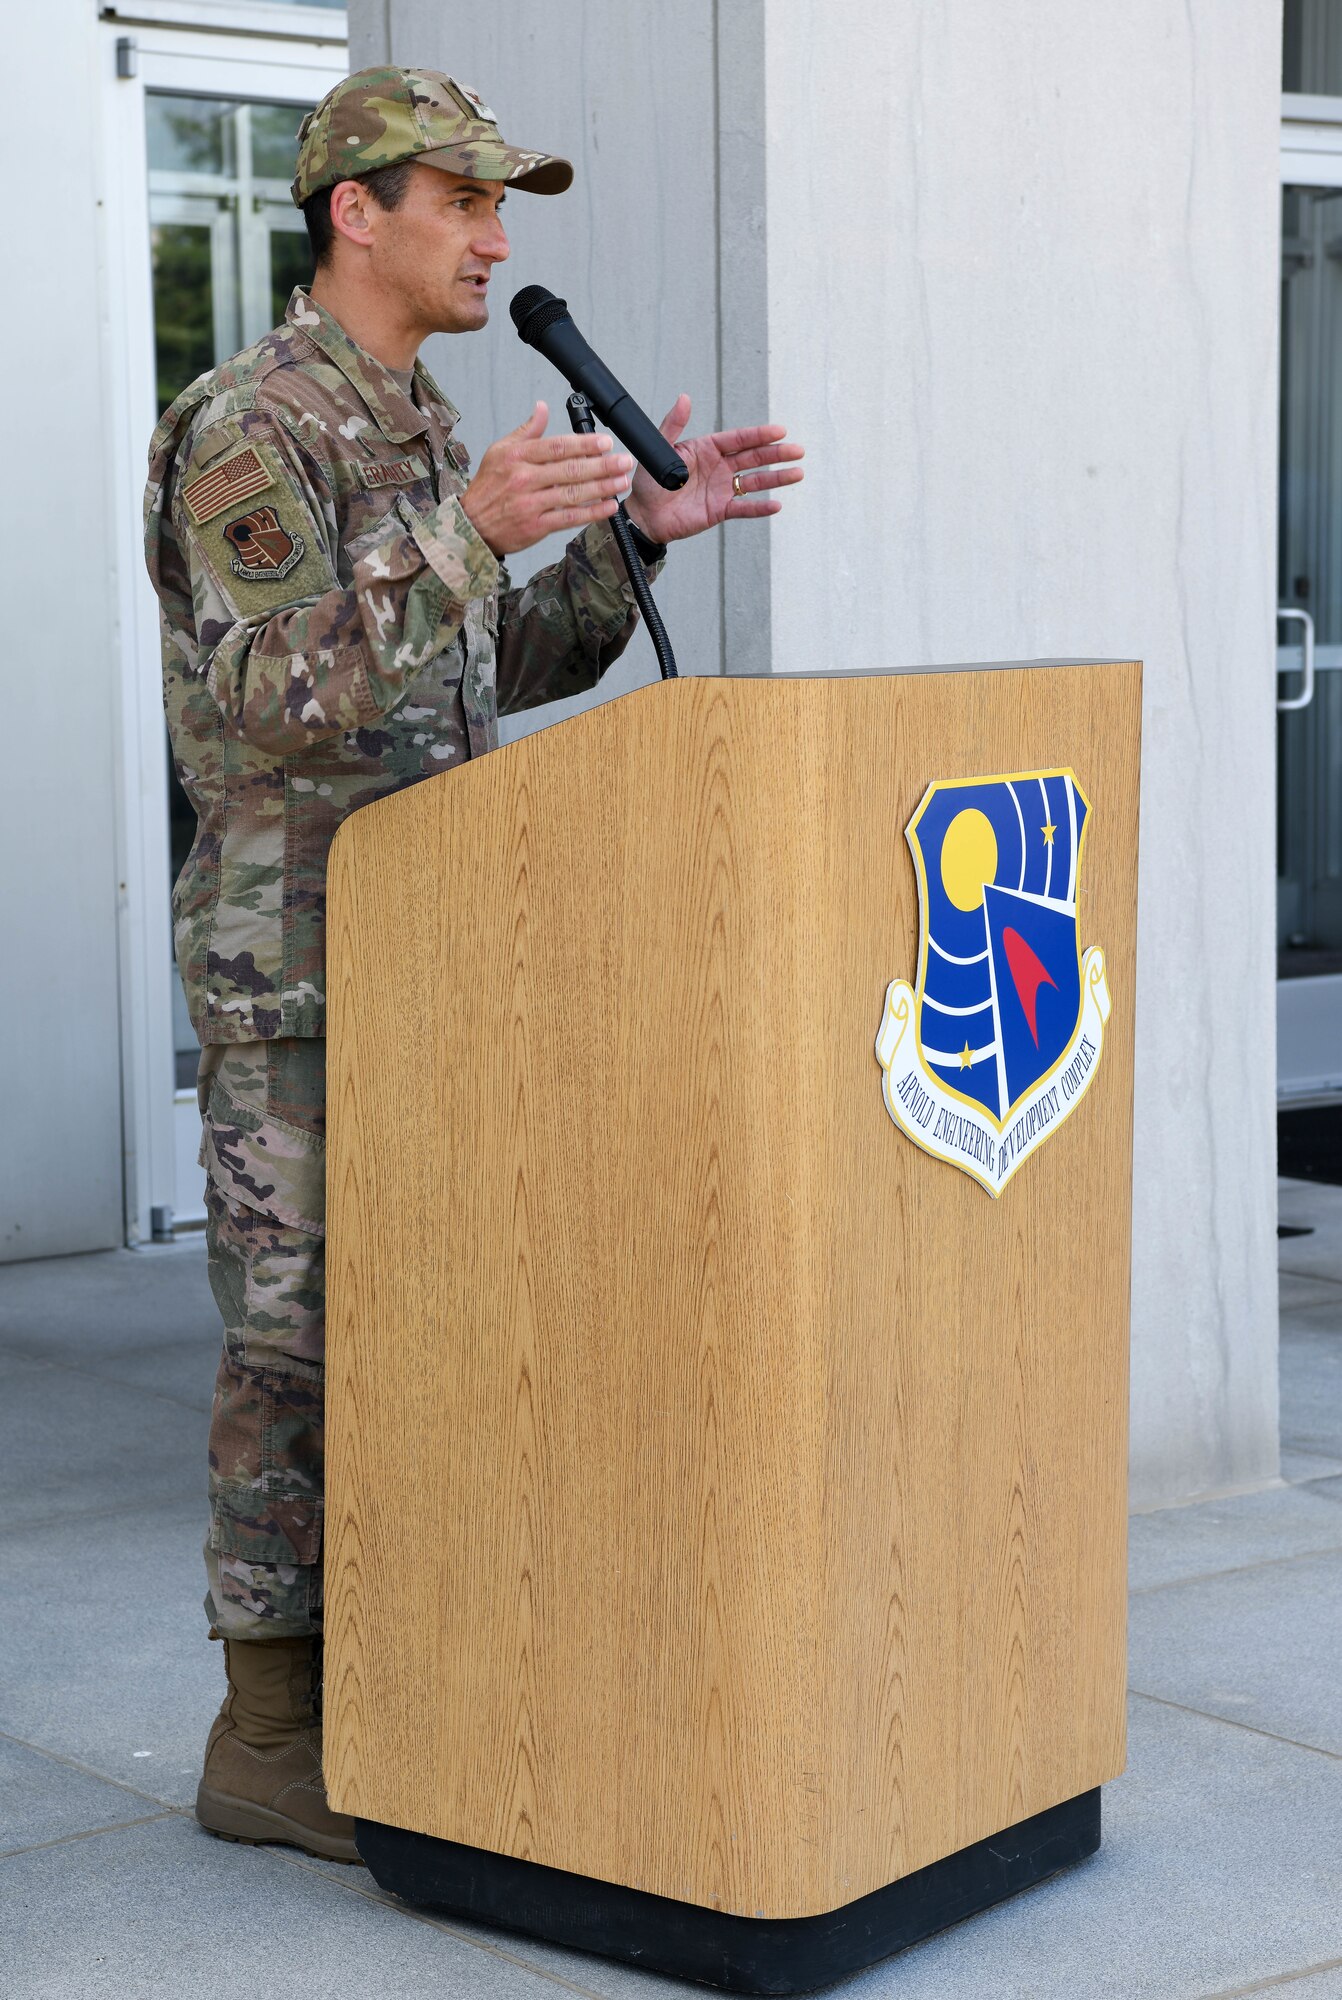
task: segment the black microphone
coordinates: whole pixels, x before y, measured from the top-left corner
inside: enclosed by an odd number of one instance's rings
[[[599,418],[664,489],[677,490],[689,480],[688,466],[586,342],[569,315],[567,302],[537,284],[519,290],[510,304],[511,316],[521,339],[536,348],[588,399]]]

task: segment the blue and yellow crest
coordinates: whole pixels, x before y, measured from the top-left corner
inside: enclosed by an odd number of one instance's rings
[[[896,1123],[922,1148],[966,1171],[996,1196],[1026,1157],[1076,1105],[1094,1077],[1110,1007],[1102,950],[1080,946],[1076,903],[1090,806],[1070,769],[931,784],[907,828],[919,887],[920,933],[916,991],[905,980],[891,982],[876,1047],[887,1106]]]

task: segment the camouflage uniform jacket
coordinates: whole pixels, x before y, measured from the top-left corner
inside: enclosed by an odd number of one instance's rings
[[[351,810],[496,746],[498,716],[591,687],[629,641],[637,615],[610,529],[598,522],[572,540],[564,557],[518,590],[460,508],[470,461],[452,434],[458,415],[420,365],[413,397],[299,289],[290,300],[285,324],[184,391],[154,431],[145,506],[147,564],[161,607],[165,704],[177,771],[199,818],[197,838],[173,893],[174,944],[194,1026],[203,1044],[324,1034],[326,864],[333,833]]]

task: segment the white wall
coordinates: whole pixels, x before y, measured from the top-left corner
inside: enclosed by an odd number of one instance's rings
[[[571,146],[582,177],[561,222],[518,217],[517,275],[566,292],[587,329],[650,402],[709,375],[714,310],[730,420],[767,408],[808,443],[808,483],[770,529],[727,549],[716,581],[699,550],[677,552],[662,593],[675,631],[700,663],[713,653],[712,588],[729,668],[755,664],[762,649],[780,670],[1077,654],[1144,657],[1147,667],[1140,934],[1133,1342],[1133,1493],[1139,1504],[1271,1478],[1277,1467],[1273,1023],[1273,644],[1279,0],[970,0],[879,9],[861,0],[665,0],[656,8],[508,0],[477,16],[416,0],[352,0],[353,63],[386,58],[462,70],[524,141]],[[477,444],[530,394],[539,364],[520,370],[507,324],[444,375]]]
[[[43,8],[6,11],[6,55],[14,76],[60,80],[64,142],[53,143],[50,89],[15,90],[6,115],[6,149],[26,189],[10,203],[5,225],[7,309],[0,317],[0,371],[9,385],[0,541],[5,549],[5,644],[0,664],[6,748],[0,798],[0,1091],[5,1136],[0,1151],[0,1260],[113,1245],[122,1234],[115,789],[118,660],[110,573],[111,507],[103,415],[99,302],[97,37],[88,0],[52,0]],[[39,162],[41,176],[32,181],[21,164]]]

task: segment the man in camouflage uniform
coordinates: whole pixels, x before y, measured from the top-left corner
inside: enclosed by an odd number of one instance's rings
[[[498,716],[592,687],[634,630],[633,597],[606,522],[633,466],[605,437],[545,436],[545,406],[485,453],[475,477],[454,432],[458,416],[415,357],[426,334],[482,328],[490,269],[509,253],[498,210],[506,186],[553,195],[573,179],[567,161],[509,146],[476,93],[438,73],[381,69],[346,78],[303,123],[294,198],[306,216],[319,266],[310,293],[294,292],[282,327],[192,385],[167,412],[153,437],[146,505],[146,558],[161,605],[166,710],[179,774],[200,819],[196,840],[173,896],[176,953],[198,1038],[210,1277],[225,1326],[210,1435],[206,1612],[224,1642],[229,1692],[210,1734],[196,1812],[226,1838],[288,1841],[326,1857],[355,1860],[352,1823],[327,1807],[320,1763],[326,860],[334,832],[350,810],[495,747]],[[682,442],[691,478],[675,496],[638,473],[627,506],[650,574],[672,541],[735,517],[775,512],[768,490],[802,476],[777,425]],[[581,529],[561,560],[515,590],[501,560],[562,526]],[[679,441],[690,411],[682,396],[662,428]]]

